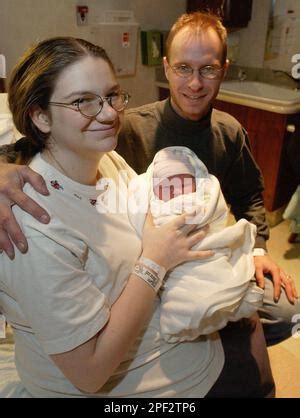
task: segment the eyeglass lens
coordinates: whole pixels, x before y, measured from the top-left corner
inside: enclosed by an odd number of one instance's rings
[[[172,67],[175,73],[179,76],[187,78],[188,77],[192,76],[192,75],[196,70],[203,78],[213,79],[218,77],[220,72],[222,68],[220,68],[212,66],[205,66],[201,68],[197,69],[193,69],[193,68],[187,65],[182,65],[180,66],[176,66]]]
[[[95,116],[100,113],[103,107],[105,101],[114,109],[117,111],[122,111],[126,106],[128,102],[128,93],[121,93],[117,94],[107,97],[94,97],[96,96],[87,97],[83,100],[78,103],[79,110],[83,115],[88,116]]]

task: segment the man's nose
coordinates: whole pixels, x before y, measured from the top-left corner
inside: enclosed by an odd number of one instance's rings
[[[192,75],[189,81],[189,86],[191,89],[196,91],[202,88],[203,86],[203,80],[198,70],[194,70]]]

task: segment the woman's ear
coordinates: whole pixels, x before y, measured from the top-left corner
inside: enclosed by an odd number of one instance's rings
[[[38,106],[31,110],[30,115],[31,119],[34,124],[41,132],[45,133],[49,133],[51,128],[50,119],[50,118],[47,112],[43,110]]]

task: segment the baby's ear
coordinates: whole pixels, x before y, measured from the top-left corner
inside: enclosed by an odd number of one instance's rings
[[[32,121],[39,130],[44,133],[49,133],[50,131],[51,126],[50,122],[50,118],[47,112],[43,110],[38,106],[35,106],[30,112],[30,116]]]

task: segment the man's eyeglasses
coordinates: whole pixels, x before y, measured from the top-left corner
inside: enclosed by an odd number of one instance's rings
[[[84,116],[90,118],[96,117],[100,113],[103,108],[105,100],[114,110],[119,112],[123,111],[129,102],[130,96],[126,91],[120,91],[122,92],[110,94],[110,96],[104,97],[94,94],[89,94],[77,100],[72,103],[50,102],[49,101],[49,105],[65,107],[69,108],[73,110],[78,111]]]
[[[224,67],[222,67],[211,65],[204,66],[198,69],[197,68],[195,69],[188,65],[184,64],[181,64],[177,65],[171,66],[171,68],[176,75],[183,78],[188,78],[192,76],[194,72],[194,71],[198,71],[201,77],[212,80],[219,78],[221,73],[222,72]]]

